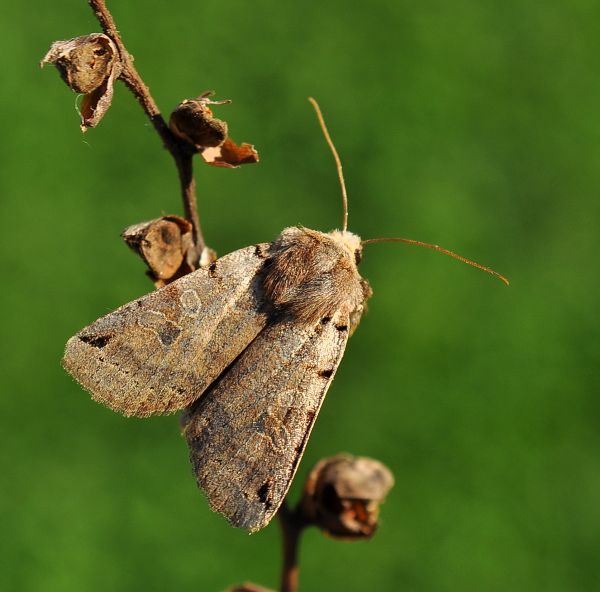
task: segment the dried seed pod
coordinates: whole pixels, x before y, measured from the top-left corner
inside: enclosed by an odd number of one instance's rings
[[[228,168],[236,168],[242,164],[255,163],[259,161],[259,155],[252,144],[244,143],[237,145],[228,135],[228,127],[225,121],[215,118],[209,105],[229,104],[230,100],[214,101],[209,98],[213,95],[213,91],[208,91],[194,99],[186,100],[179,104],[171,115],[169,123],[170,128],[176,136],[188,143],[195,151],[200,153],[204,161],[209,165]]]
[[[300,506],[307,521],[314,524],[333,538],[352,540],[371,538],[377,529],[378,523],[379,507],[394,483],[393,476],[389,469],[377,460],[364,457],[354,457],[348,454],[340,454],[322,460],[311,470],[304,487],[304,491]]]
[[[169,125],[173,133],[193,146],[198,152],[205,148],[219,146],[225,141],[228,131],[227,123],[214,117],[209,105],[214,104],[225,104],[231,101],[213,101],[209,98],[214,93],[206,92],[196,98],[185,100],[177,106],[170,116]]]
[[[121,72],[121,67],[118,52],[112,40],[104,34],[92,34],[68,40],[54,42],[40,63],[42,67],[47,63],[55,65],[67,85],[74,91],[85,95],[80,107],[81,123],[81,128],[84,132],[90,127],[95,127],[105,114],[112,101],[114,81]]]
[[[117,55],[116,49],[111,39],[103,34],[92,34],[68,40],[54,42],[40,63],[41,67],[47,63],[55,65],[67,85],[76,92],[86,94],[96,89],[107,79],[111,72]]]
[[[130,248],[140,255],[149,267],[149,274],[157,287],[161,287],[196,268],[188,262],[187,257],[193,244],[192,237],[192,226],[190,222],[178,216],[166,216],[161,218],[133,225],[125,229],[121,235]]]

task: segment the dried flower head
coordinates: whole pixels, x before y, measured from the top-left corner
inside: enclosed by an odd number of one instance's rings
[[[183,100],[171,114],[169,125],[173,133],[192,147],[194,151],[200,153],[205,163],[215,166],[230,168],[235,168],[242,164],[255,163],[259,160],[258,153],[252,145],[245,143],[238,145],[228,136],[228,127],[226,122],[213,116],[210,105],[216,105],[229,104],[230,100],[215,101],[210,98],[215,93],[208,91],[194,99]]]
[[[195,269],[197,265],[188,260],[188,255],[192,250],[193,245],[192,236],[192,226],[190,222],[178,216],[166,216],[161,218],[133,225],[125,229],[121,235],[130,248],[136,252],[146,263],[149,269],[148,273],[157,287],[161,287]]]
[[[230,103],[230,100],[216,101],[211,100],[212,91],[208,91],[194,99],[185,100],[177,106],[170,116],[169,126],[175,135],[192,145],[198,152],[205,148],[219,146],[225,141],[228,131],[227,123],[214,117],[209,105],[218,105]]]
[[[113,42],[106,34],[91,34],[67,40],[54,42],[40,63],[42,67],[47,63],[55,65],[66,84],[74,91],[85,95],[80,107],[81,123],[81,128],[84,132],[90,127],[95,127],[107,111],[112,101],[114,81],[121,72],[121,67],[118,52]]]
[[[393,475],[387,467],[378,461],[364,457],[354,457],[348,454],[339,454],[333,457],[321,460],[311,471],[305,484],[301,507],[306,519],[334,538],[351,540],[371,538],[377,529],[380,504],[394,484]]]

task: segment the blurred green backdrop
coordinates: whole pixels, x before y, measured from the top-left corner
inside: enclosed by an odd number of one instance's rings
[[[390,465],[398,482],[383,508],[381,530],[370,543],[344,544],[310,530],[302,543],[302,590],[507,591],[588,591],[600,588],[600,438],[598,277],[600,156],[599,4],[590,0],[550,1],[363,2],[144,2],[111,2],[118,25],[141,73],[166,114],[178,102],[210,87],[235,103],[218,109],[237,140],[256,143],[262,163],[232,171],[197,165],[201,215],[208,242],[222,254],[251,243],[270,240],[285,226],[299,223],[326,231],[340,224],[340,197],[333,163],[306,97],[318,97],[344,164],[350,196],[350,228],[364,237],[398,235],[436,242],[498,269],[513,281],[510,289],[484,274],[431,252],[393,244],[369,246],[361,269],[375,290],[369,313],[352,340],[315,429],[291,495],[296,496],[304,475],[320,457],[343,451],[375,457]],[[120,242],[119,231],[129,224],[181,210],[174,167],[135,101],[119,83],[113,106],[98,129],[80,135],[74,96],[50,67],[41,72],[37,64],[52,41],[99,30],[84,0],[3,4],[1,10],[3,140],[0,145],[3,262],[1,388],[1,589],[32,591],[220,590],[246,579],[276,588],[279,569],[279,533],[276,523],[250,538],[210,512],[192,477],[176,417],[129,421],[95,404],[59,367],[63,344],[70,335],[99,316],[151,289],[138,259]]]

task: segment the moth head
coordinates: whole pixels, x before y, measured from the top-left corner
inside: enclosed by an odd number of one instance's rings
[[[340,245],[341,245],[348,254],[351,260],[358,266],[362,259],[362,242],[359,236],[346,230],[344,231],[334,230],[328,234]]]

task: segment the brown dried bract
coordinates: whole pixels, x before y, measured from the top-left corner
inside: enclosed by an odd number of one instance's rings
[[[192,226],[189,221],[178,216],[166,216],[161,218],[133,225],[125,229],[121,235],[130,248],[136,252],[145,261],[149,268],[149,275],[158,288],[192,271],[197,267],[188,258],[188,254],[193,251]]]
[[[220,146],[213,148],[208,148],[202,151],[201,155],[205,162],[210,165],[228,168],[236,168],[243,164],[250,164],[259,162],[259,155],[253,145],[247,143],[243,143],[238,146],[232,139],[228,138]]]
[[[85,95],[80,107],[81,123],[81,128],[84,133],[89,127],[95,127],[109,108],[112,101],[114,80],[118,77],[121,71],[121,66],[118,52],[113,42],[106,34],[92,34],[67,40],[54,42],[40,63],[42,67],[47,63],[55,65],[67,85],[74,91]]]
[[[393,475],[387,467],[376,460],[364,457],[356,457],[346,454],[339,454],[333,457],[321,460],[312,470],[306,481],[301,506],[306,519],[334,538],[348,540],[367,539],[372,537],[378,526],[379,505],[384,499],[394,483]]]

